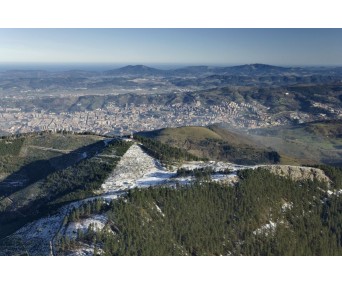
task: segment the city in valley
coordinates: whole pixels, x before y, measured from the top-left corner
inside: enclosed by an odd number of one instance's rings
[[[90,131],[99,134],[107,134],[109,133],[118,135],[130,132],[135,132],[170,127],[174,127],[190,125],[197,126],[204,126],[219,123],[230,123],[236,127],[246,127],[251,128],[273,126],[282,124],[282,120],[273,120],[267,113],[262,111],[262,106],[258,112],[257,108],[249,104],[237,104],[234,102],[223,102],[219,105],[212,105],[204,107],[192,105],[173,104],[169,106],[165,106],[157,105],[152,103],[147,105],[143,104],[137,106],[133,104],[127,105],[123,107],[110,105],[102,109],[60,113],[40,111],[24,112],[19,109],[11,108],[0,109],[0,120],[1,130],[13,134],[47,130],[56,131],[64,130],[74,132],[83,132]],[[244,119],[245,113],[255,116],[251,119]]]
[[[38,71],[9,71],[0,73],[0,132],[14,134],[49,130],[54,131],[65,130],[73,132],[84,132],[89,131],[100,134],[110,134],[119,135],[134,132],[187,125],[204,126],[219,123],[224,123],[239,129],[263,128],[282,125],[289,125],[318,120],[342,118],[340,95],[341,84],[338,79],[342,76],[339,69],[326,69],[320,70],[300,68],[285,68],[258,64],[223,68],[209,68],[194,73],[192,67],[167,71],[141,66],[129,66],[105,72],[62,71],[58,72]],[[255,75],[246,79],[245,73],[251,70],[255,71]],[[322,84],[329,85],[326,89],[322,89]],[[317,84],[311,83],[318,81],[322,81]],[[302,85],[297,83],[303,81]]]

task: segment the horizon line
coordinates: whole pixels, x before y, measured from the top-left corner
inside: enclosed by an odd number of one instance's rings
[[[257,65],[257,64],[273,66],[278,67],[303,67],[301,68],[310,67],[332,67],[330,68],[342,67],[341,64],[332,65],[334,64],[286,64],[273,64],[256,62],[254,63],[228,63],[224,64],[220,63],[138,63],[128,62],[124,63],[118,62],[57,62],[0,62],[0,69],[3,69],[2,71],[9,71],[15,69],[5,69],[12,66],[15,67],[40,67],[70,67],[77,66],[90,67],[94,66],[98,67],[113,66],[114,69],[117,69],[128,66],[141,66],[152,67],[158,69],[158,67],[172,67],[172,66],[180,68],[205,66],[210,67],[229,67],[249,65]],[[172,68],[168,68],[164,70],[172,70]],[[47,70],[38,70],[41,71],[49,71]],[[63,70],[66,71],[72,71],[70,70]]]

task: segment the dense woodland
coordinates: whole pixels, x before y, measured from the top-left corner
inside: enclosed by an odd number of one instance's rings
[[[18,155],[22,146],[24,139],[22,138],[18,139],[1,139],[0,142],[0,156],[13,155]]]
[[[193,170],[181,168],[180,167],[177,171],[176,176],[179,177],[193,176],[194,177],[197,179],[201,179],[210,180],[212,174],[227,174],[231,173],[231,170],[227,169],[216,171],[211,167],[203,167],[205,168],[191,169]]]
[[[94,157],[82,160],[78,163],[65,169],[55,172],[47,176],[41,187],[46,189],[49,192],[48,201],[45,207],[49,207],[51,205],[73,201],[86,198],[94,195],[94,190],[98,190],[108,175],[112,172],[120,158],[127,150],[131,144],[123,141],[118,140],[111,143],[108,148],[101,153],[107,153],[113,150],[118,157],[116,158],[100,158]]]
[[[327,165],[319,165],[318,168],[322,169],[325,173],[333,182],[335,187],[339,189],[342,189],[342,167],[334,167]]]
[[[195,160],[203,160],[191,154],[186,151],[176,147],[173,147],[155,140],[145,137],[137,135],[134,136],[134,139],[142,143],[141,147],[149,154],[164,163],[168,163],[176,161],[181,161],[188,160],[186,161]]]
[[[80,241],[95,245],[95,254],[116,255],[342,255],[342,195],[336,194],[327,195],[328,185],[316,180],[296,182],[286,178],[277,176],[264,169],[256,170],[246,170],[239,172],[240,183],[235,187],[203,180],[191,185],[175,188],[161,187],[131,190],[126,198],[122,198],[107,205],[96,203],[72,213],[68,221],[82,218],[82,214],[87,214],[107,211],[108,225],[101,231],[96,231],[90,226],[87,232],[78,234],[77,240],[61,240],[60,254],[66,253],[71,247],[75,248]],[[342,177],[341,170],[334,171],[331,167],[333,180],[338,180]]]

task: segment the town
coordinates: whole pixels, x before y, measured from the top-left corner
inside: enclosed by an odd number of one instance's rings
[[[78,132],[91,131],[100,134],[107,134],[120,135],[132,132],[145,131],[169,127],[175,127],[188,125],[199,126],[204,126],[217,123],[227,123],[236,128],[261,128],[280,125],[285,125],[294,120],[305,121],[309,121],[313,118],[306,113],[292,112],[287,112],[285,116],[277,116],[271,115],[266,107],[255,102],[253,104],[222,101],[221,104],[203,106],[199,100],[197,102],[190,104],[175,103],[170,105],[146,104],[130,104],[126,103],[123,107],[114,103],[110,103],[104,109],[100,108],[95,110],[75,111],[74,112],[68,111],[58,113],[41,109],[30,111],[22,111],[21,108],[0,108],[0,129],[6,133],[14,134],[48,130],[53,131],[67,130],[73,132]],[[341,111],[333,110],[340,118]],[[323,114],[319,115],[324,118]]]

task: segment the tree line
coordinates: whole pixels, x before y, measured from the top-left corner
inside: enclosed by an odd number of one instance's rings
[[[195,160],[194,161],[200,160],[204,160],[193,155],[182,149],[175,147],[173,147],[155,140],[146,137],[135,135],[134,139],[140,142],[143,149],[150,155],[164,163],[177,162],[186,160],[187,161]]]

